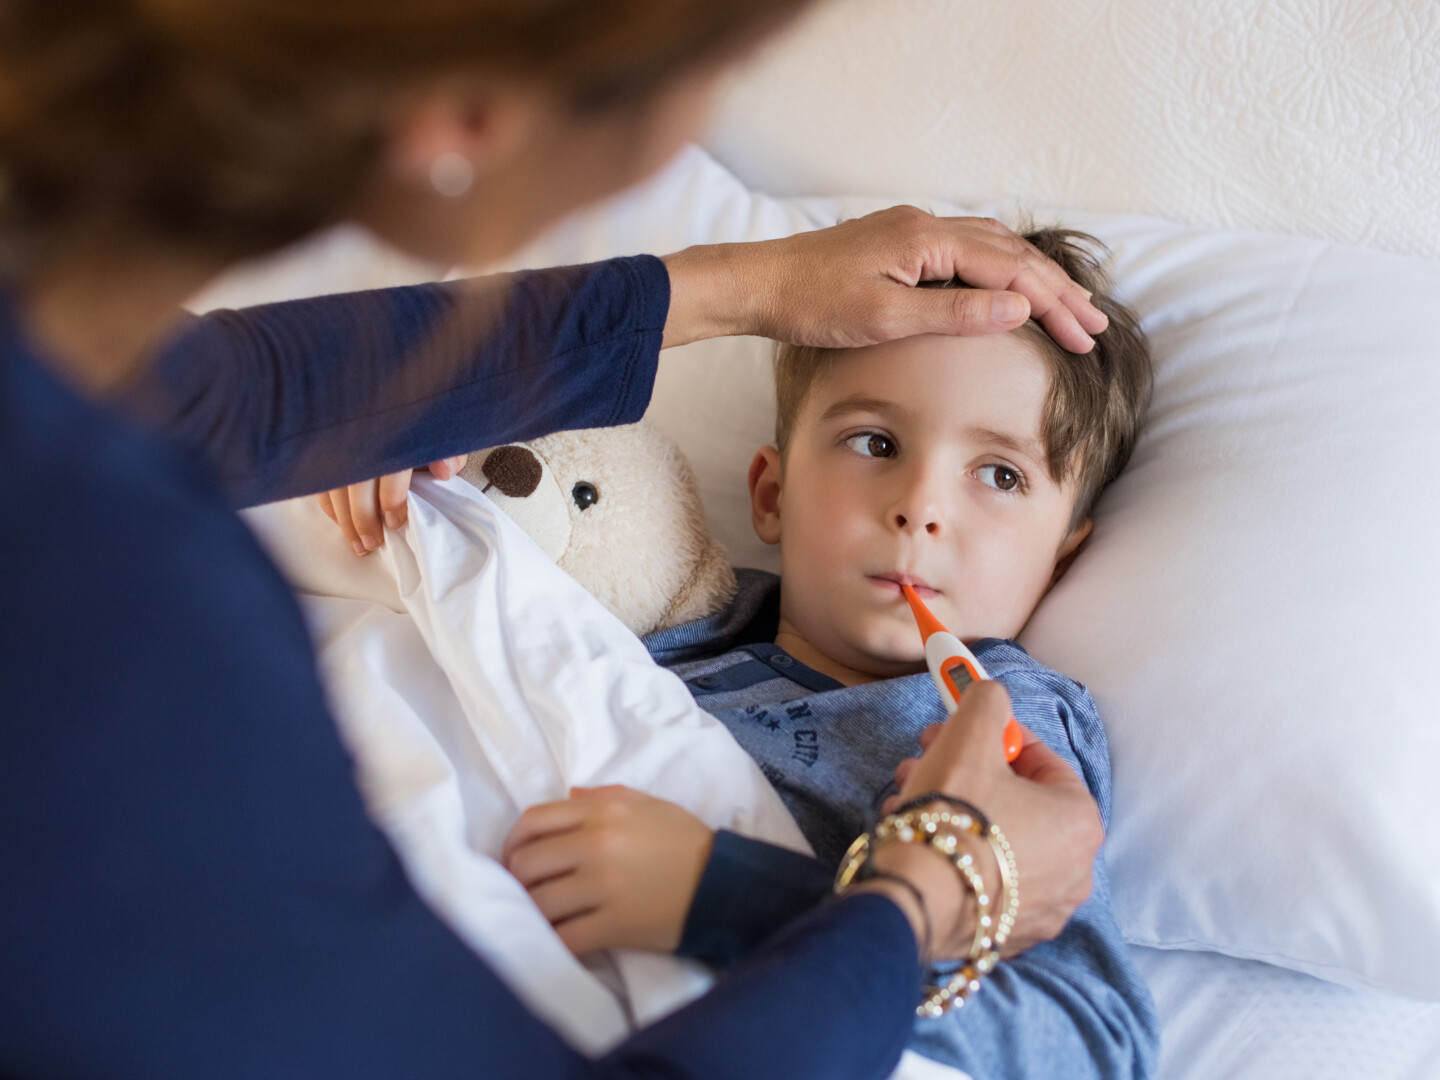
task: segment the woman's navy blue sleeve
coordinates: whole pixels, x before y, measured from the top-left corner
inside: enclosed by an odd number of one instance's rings
[[[580,1055],[530,1012],[416,895],[396,854],[368,818],[317,674],[307,627],[287,584],[200,468],[65,387],[21,348],[0,299],[0,504],[26,507],[22,520],[0,534],[0,656],[0,1065],[0,1077],[215,1080],[252,1077],[441,1078],[715,1078],[884,1077],[906,1041],[920,978],[913,935],[901,911],[883,897],[855,896],[816,912],[722,980],[715,992],[594,1062]]]
[[[921,975],[913,933],[898,907],[882,897],[861,894],[811,912],[773,938],[691,1008],[631,1038],[617,1053],[631,1063],[622,1075],[666,1077],[827,1078],[885,1076],[894,1068],[911,1034]],[[897,965],[897,953],[912,958]]]
[[[830,894],[834,875],[818,859],[724,830],[719,830],[690,908],[677,952],[724,969],[747,955],[790,922],[816,906]]]
[[[341,294],[213,313],[190,320],[146,376],[126,392],[125,407],[152,429],[206,459],[234,504],[242,506],[320,491],[500,443],[529,439],[559,430],[637,422],[649,403],[669,301],[669,275],[659,258],[638,256],[597,263],[460,281]]]

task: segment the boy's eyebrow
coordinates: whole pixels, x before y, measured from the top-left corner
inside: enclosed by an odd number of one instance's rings
[[[969,429],[969,434],[978,441],[989,443],[1029,457],[1034,461],[1040,463],[1046,462],[1048,456],[1041,441],[1037,438],[1019,439],[1007,433],[985,428],[973,427]]]
[[[859,412],[888,413],[905,411],[897,403],[884,399],[857,394],[842,399],[830,405],[821,415],[820,420],[826,421]]]

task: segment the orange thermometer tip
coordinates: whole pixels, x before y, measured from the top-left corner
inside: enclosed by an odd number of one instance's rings
[[[936,632],[945,632],[945,626],[929,611],[912,586],[905,584],[900,586],[902,593],[908,602],[919,627],[923,642]]]
[[[901,591],[908,602],[919,627],[923,644],[935,633],[948,633],[944,625],[929,611],[911,585],[901,585]],[[1012,762],[1018,757],[1024,746],[1024,733],[1012,716],[1008,721],[1004,734],[1004,754],[1007,762]],[[931,666],[932,677],[941,685],[945,679],[944,664],[936,665],[927,657],[927,661]],[[963,685],[952,685],[947,692],[956,698],[963,692]],[[954,639],[959,649],[970,655],[958,639]],[[980,678],[987,678],[982,669],[975,672]]]

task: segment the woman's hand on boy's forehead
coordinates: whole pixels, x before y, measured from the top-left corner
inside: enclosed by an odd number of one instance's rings
[[[665,259],[671,278],[671,305],[664,336],[665,346],[730,334],[750,334],[821,347],[854,347],[928,333],[974,336],[1011,330],[1034,317],[1064,349],[1087,353],[1108,320],[1059,266],[998,221],[978,218],[939,218],[913,207],[901,205],[831,227],[774,241],[690,248]],[[973,288],[946,290],[914,288],[920,281],[958,278]]]
[[[1095,343],[1090,335],[1106,330],[1109,318],[1091,302],[1091,293],[1075,283],[1059,265],[1002,223],[989,218],[937,218],[942,233],[934,240],[935,248],[930,254],[937,262],[926,266],[917,280],[948,280],[956,277],[975,288],[968,290],[941,290],[960,293],[955,302],[963,303],[963,294],[986,290],[1004,290],[1021,294],[1030,301],[1029,317],[1039,322],[1056,342],[1071,352],[1088,353]],[[974,228],[989,232],[993,238],[991,247],[971,243],[960,249],[955,247],[958,236],[968,237]],[[963,257],[947,269],[944,259],[958,249]],[[946,229],[956,230],[947,236]]]

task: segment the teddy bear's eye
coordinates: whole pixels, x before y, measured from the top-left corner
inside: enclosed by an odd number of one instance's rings
[[[599,492],[590,482],[580,481],[573,486],[571,493],[572,499],[579,509],[583,511],[588,509],[599,501]]]

